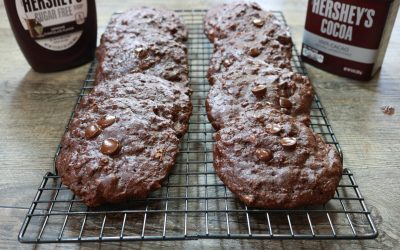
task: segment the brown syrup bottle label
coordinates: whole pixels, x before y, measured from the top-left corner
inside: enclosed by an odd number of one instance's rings
[[[44,48],[54,51],[63,51],[73,46],[78,41],[82,34],[83,30],[83,25],[86,20],[88,12],[87,0],[59,0],[55,1],[47,0],[16,0],[15,2],[18,15],[21,24],[26,31],[35,42]]]

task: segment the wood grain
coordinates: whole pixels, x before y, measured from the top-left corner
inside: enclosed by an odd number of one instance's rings
[[[62,72],[47,74],[39,74],[32,71],[20,51],[11,32],[2,1],[0,4],[0,170],[0,248],[9,249],[90,249],[94,248],[111,249],[167,248],[218,249],[280,249],[396,249],[400,244],[400,183],[398,179],[400,175],[400,98],[400,65],[398,61],[400,54],[400,22],[398,17],[381,71],[370,82],[359,82],[335,76],[307,65],[313,83],[327,111],[335,133],[343,149],[345,166],[352,170],[379,229],[380,235],[376,240],[352,241],[269,241],[247,240],[206,240],[167,242],[142,242],[34,245],[23,245],[17,242],[18,231],[29,206],[45,172],[53,170],[53,157],[58,144],[84,78],[88,69],[88,65]],[[267,9],[282,10],[291,28],[295,44],[299,47],[301,43],[305,17],[306,0],[292,1],[267,1],[260,3]],[[142,1],[115,1],[97,0],[99,32],[103,30],[113,12],[135,6],[143,5]],[[149,0],[144,3],[149,6],[167,7],[171,9],[181,9],[208,8],[213,1],[161,1]],[[391,116],[384,115],[380,110],[381,105],[393,105],[396,109],[395,115]],[[8,206],[21,207],[16,209]]]

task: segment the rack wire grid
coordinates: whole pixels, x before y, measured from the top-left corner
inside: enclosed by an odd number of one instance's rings
[[[153,193],[146,199],[138,199],[119,206],[106,206],[94,209],[87,208],[68,188],[61,184],[59,176],[50,172],[45,175],[23,223],[18,238],[22,243],[46,243],[69,242],[107,241],[163,240],[224,239],[369,239],[377,237],[378,233],[359,188],[350,170],[344,169],[342,179],[333,199],[324,205],[288,210],[253,209],[246,206],[236,199],[214,173],[212,152],[214,131],[207,119],[204,104],[209,85],[205,75],[213,48],[203,33],[203,17],[206,10],[178,10],[179,14],[184,18],[190,33],[188,45],[190,68],[190,86],[193,90],[192,100],[194,109],[190,122],[189,130],[182,140],[180,155],[173,170],[164,182],[161,188]],[[334,144],[341,154],[340,148],[319,98],[315,96],[312,108],[312,129],[324,137],[327,143]],[[89,92],[93,83],[95,63],[93,63],[77,101],[77,105],[82,96]],[[295,48],[293,48],[293,68],[303,74],[307,74]],[[274,12],[279,19],[286,23],[281,12]]]

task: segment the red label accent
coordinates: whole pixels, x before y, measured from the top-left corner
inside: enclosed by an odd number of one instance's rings
[[[390,5],[390,1],[362,0],[344,0],[340,1],[324,0],[310,0],[308,4],[307,15],[305,26],[305,29],[311,32],[335,41],[369,49],[377,49],[379,46],[383,30],[389,9]],[[351,40],[337,37],[328,34],[330,27],[340,32],[341,29],[349,33],[352,29]],[[337,12],[339,17],[335,19]],[[316,6],[312,7],[314,2]],[[324,34],[321,30],[325,30]]]

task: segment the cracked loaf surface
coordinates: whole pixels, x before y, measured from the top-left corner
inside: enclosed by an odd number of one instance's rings
[[[313,96],[312,86],[308,78],[294,71],[291,64],[292,43],[288,28],[270,12],[262,10],[258,3],[240,3],[221,4],[209,10],[204,19],[204,32],[214,45],[214,52],[211,58],[207,76],[211,86],[206,102],[207,115],[214,128],[218,130],[215,135],[214,156],[214,166],[217,174],[227,187],[243,202],[249,206],[265,208],[294,208],[307,205],[323,204],[333,197],[342,174],[342,166],[340,157],[334,147],[325,143],[321,137],[309,128],[311,107]]]
[[[68,186],[88,206],[93,207],[108,203],[118,203],[137,198],[145,198],[154,190],[161,187],[162,182],[174,165],[179,150],[180,138],[186,133],[192,109],[190,98],[191,90],[186,87],[188,80],[187,50],[184,42],[187,38],[187,31],[180,17],[173,12],[145,7],[131,10],[113,17],[101,39],[96,55],[98,61],[94,87],[88,95],[83,97],[75,111],[68,129],[61,142],[61,149],[56,161],[56,167],[64,185]]]

